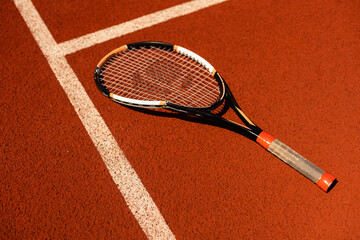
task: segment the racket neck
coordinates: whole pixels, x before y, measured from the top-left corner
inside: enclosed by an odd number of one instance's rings
[[[255,142],[257,141],[259,135],[263,130],[256,126],[251,126],[251,128],[247,126],[244,126],[235,122],[233,122],[230,120],[225,119],[221,118],[226,121],[226,126],[223,126],[226,128],[242,135],[246,137]]]
[[[232,123],[236,125],[234,130],[235,131],[243,135],[256,142],[258,138],[259,135],[263,130],[250,120],[241,109],[232,94],[229,88],[225,82],[226,92],[226,100],[228,104],[245,125],[245,126],[242,125],[235,122],[229,121]]]
[[[165,108],[179,112],[183,112],[194,116],[203,118],[204,120],[208,119],[210,123],[211,120],[212,125],[218,126],[232,131],[240,134],[256,142],[257,139],[259,135],[262,131],[262,129],[261,129],[255,125],[251,125],[250,127],[242,125],[233,121],[224,118],[218,115],[214,114],[209,111],[198,111],[200,110],[181,106],[168,102]]]

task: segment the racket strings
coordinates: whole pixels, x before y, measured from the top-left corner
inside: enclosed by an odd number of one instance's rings
[[[153,84],[149,80],[148,75],[147,77],[147,72],[137,66],[142,64],[142,61],[138,60],[138,58],[132,62],[127,59],[119,64],[115,63],[114,66],[110,67],[112,76],[115,77],[119,70],[130,65],[131,70],[136,71],[134,70],[138,70],[138,75],[143,75],[146,79],[145,83],[149,85]],[[128,91],[133,90],[139,92],[139,90],[140,84],[134,84],[137,86],[130,86],[126,85],[122,86]],[[124,84],[123,83],[122,81],[116,81],[112,84],[113,85],[107,86],[111,88],[111,90],[116,90],[116,88],[118,88],[120,84]],[[166,75],[161,73],[158,73],[162,79],[168,78],[171,76],[166,76]],[[120,72],[119,76],[126,77],[128,77],[125,75],[129,74],[126,72]],[[154,80],[155,78],[154,84],[159,84],[159,83],[155,77]],[[161,86],[157,85],[158,90],[161,90]],[[154,58],[153,62],[157,60],[158,59]],[[175,90],[176,89],[170,88],[171,90]],[[131,65],[130,64],[130,63],[136,63]],[[159,69],[162,66],[158,66]]]
[[[162,72],[158,72],[157,74],[160,75],[160,79],[164,80],[165,78],[169,78],[172,76],[169,74],[162,74]],[[199,102],[205,103],[202,100],[203,98],[207,96],[208,95],[205,95],[201,98],[197,99],[198,103]],[[158,58],[162,57],[161,56],[161,55],[156,58],[154,56],[153,61],[154,62],[156,62]],[[162,68],[165,66],[161,66],[161,64],[156,68],[157,70]],[[153,91],[149,93],[148,96],[152,95],[153,97],[154,93]],[[117,87],[117,82],[110,87]],[[113,70],[118,70],[118,66],[119,68],[118,64],[116,68],[113,68]],[[138,64],[142,64],[142,61],[138,61],[137,60]],[[199,75],[198,70],[194,73],[198,75]],[[177,92],[179,94],[177,98],[178,99],[182,96]],[[177,68],[180,69],[180,65],[177,64]],[[150,81],[146,81],[147,85],[149,85]],[[159,84],[158,80],[154,82],[157,84]],[[154,91],[154,87],[151,87],[150,89]],[[170,90],[175,90],[176,92],[176,89],[172,88],[170,88]],[[159,89],[159,85],[157,85],[159,90],[164,90],[160,88]],[[162,91],[165,93],[168,91]],[[135,67],[136,68],[137,68],[136,64]],[[123,67],[125,66],[121,66],[119,67]],[[150,88],[149,87],[146,88],[148,89]],[[190,98],[193,96],[189,96]],[[135,90],[137,90],[136,87]],[[199,89],[202,90],[204,89]],[[165,67],[167,67],[166,65]],[[142,70],[141,72],[143,72]],[[206,92],[205,90],[204,92]],[[192,95],[194,95],[193,93]],[[163,95],[162,97],[164,97]],[[194,100],[193,98],[192,100]],[[178,74],[178,71],[177,72]]]
[[[163,74],[160,72],[159,74],[161,79],[169,78],[172,76],[168,74]],[[113,82],[115,83],[111,86],[109,87],[118,87],[118,84],[121,82]],[[179,64],[175,70],[179,70],[179,71],[176,72],[179,72],[181,66]],[[118,70],[119,68],[118,64],[116,67],[117,68],[110,68],[113,70]],[[175,91],[178,89],[172,88],[174,87],[169,87],[170,90]],[[183,73],[180,74],[180,75],[185,78],[187,76]],[[206,91],[206,88],[204,92],[205,93],[211,94],[211,92],[210,91]],[[188,84],[191,82],[187,81],[182,84],[183,85]],[[139,72],[141,73],[145,73],[144,70],[140,70]],[[153,82],[157,84],[160,83],[157,81]],[[179,96],[176,98],[180,98],[181,97],[180,93]],[[199,102],[201,102],[201,99],[198,99]],[[196,84],[196,85],[200,87],[199,84]],[[204,95],[205,98],[208,95]],[[125,66],[120,66],[120,67],[124,67]],[[137,90],[135,87],[134,90]],[[141,64],[141,62],[138,63]],[[115,75],[112,76],[115,77]],[[144,75],[145,77],[147,76],[145,75]],[[148,81],[147,81],[148,83],[150,82]],[[160,65],[159,67],[161,67]],[[156,78],[154,79],[156,80]],[[148,78],[147,80],[149,80]]]
[[[161,74],[161,72],[160,71],[159,75],[163,75],[159,77],[163,79],[167,78],[169,78],[172,76],[169,74]],[[119,67],[123,67],[125,66],[120,66],[116,64],[116,67],[111,69],[116,71],[119,70]],[[116,82],[111,86],[110,86],[111,88],[116,87],[118,87],[118,82]],[[153,62],[154,62],[159,58],[162,56],[155,58],[154,57]],[[205,103],[201,100],[203,99],[201,98],[196,101],[201,102]],[[177,69],[180,70],[180,68],[181,66],[177,64]],[[204,91],[204,88],[199,90],[203,90],[205,94],[206,92],[209,93],[211,93],[208,91]],[[136,62],[139,64],[142,64],[142,62],[137,60]],[[199,70],[196,71],[195,74],[200,75],[199,72]],[[176,91],[176,89],[170,87],[170,90]],[[163,68],[164,66],[159,65],[157,68]],[[177,98],[178,99],[182,96],[177,92],[179,94]],[[143,69],[142,71],[140,71],[138,72],[144,73]],[[157,84],[160,82],[156,81],[154,82]],[[150,94],[148,94],[153,96],[153,93]],[[127,61],[123,62],[125,63],[129,62]],[[178,73],[180,71],[175,71]],[[206,94],[203,98],[207,96]],[[171,57],[174,58],[174,55]],[[182,74],[183,76],[184,78],[184,74]],[[189,96],[190,98],[193,96]],[[162,88],[157,87],[160,89]],[[134,67],[137,68],[137,66]],[[149,81],[146,82],[149,83]],[[185,83],[188,84],[188,82]],[[126,89],[129,90],[131,89]],[[136,90],[138,89],[133,89]],[[176,70],[175,68],[174,70]],[[162,97],[164,97],[163,95]]]
[[[113,93],[123,97],[139,100],[146,100],[150,101],[157,100],[166,100],[176,104],[191,107],[209,107],[219,99],[220,91],[218,83],[214,78],[201,64],[178,53],[158,48],[142,48],[138,49],[122,52],[114,56],[103,66],[101,74],[104,85]]]

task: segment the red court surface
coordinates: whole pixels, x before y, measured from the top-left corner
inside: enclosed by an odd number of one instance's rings
[[[256,1],[228,0],[143,28],[79,49],[63,56],[44,51],[34,36],[40,32],[31,31],[19,10],[31,2],[27,0],[3,1],[0,25],[2,70],[0,102],[1,119],[0,124],[0,239],[277,239],[360,239],[360,133],[360,85],[360,5],[358,1]],[[223,76],[243,110],[255,123],[278,138],[318,166],[337,177],[339,183],[328,193],[321,191],[318,187],[255,143],[242,136],[228,130],[208,124],[185,120],[172,115],[161,116],[120,106],[101,95],[94,84],[93,73],[99,60],[110,51],[124,44],[145,40],[165,41],[188,48],[209,61]],[[34,7],[58,44],[188,2],[179,0],[163,1],[72,1],[55,1],[31,0]],[[99,146],[82,118],[92,119],[87,107],[75,106],[71,96],[59,81],[59,74],[68,67],[53,69],[52,56],[55,60],[64,58],[81,84],[121,150],[143,185],[146,195],[136,192],[128,198],[120,191],[121,187],[109,170],[102,151],[111,153],[114,149],[105,143]],[[149,195],[159,213],[160,219],[146,218],[154,212],[152,207],[145,206],[145,214],[141,215],[128,199],[144,198]],[[150,231],[146,228],[149,224],[157,227]],[[116,174],[123,169],[113,169]]]

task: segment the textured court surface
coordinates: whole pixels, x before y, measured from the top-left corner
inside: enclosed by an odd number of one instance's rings
[[[157,1],[77,1],[9,0],[3,2],[0,18],[2,82],[0,98],[0,239],[360,239],[360,165],[359,161],[360,69],[360,4],[356,1],[239,1],[235,0]],[[324,193],[315,185],[251,141],[230,131],[211,125],[180,119],[169,115],[161,116],[120,106],[103,97],[94,85],[93,72],[99,60],[110,51],[124,44],[145,40],[170,42],[192,50],[209,61],[223,76],[245,113],[261,127],[320,167],[336,176],[339,182],[329,193]]]

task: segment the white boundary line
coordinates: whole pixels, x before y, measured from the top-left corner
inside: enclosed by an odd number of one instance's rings
[[[192,13],[219,3],[227,1],[228,0],[196,0],[177,5],[164,10],[159,11],[151,14],[140,17],[118,25],[113,26],[102,30],[79,37],[59,44],[60,49],[63,51],[64,55],[70,54],[75,52],[112,39],[117,38],[130,33],[147,28],[152,26],[169,20],[178,17]]]
[[[31,0],[14,0],[14,2],[30,30],[43,53],[47,59],[51,68],[68,97],[89,135],[104,161],[113,179],[124,198],[128,206],[146,235],[150,239],[175,239],[175,237],[149,194],[136,173],[126,158],[109,129],[97,110],[80,82],[65,57],[66,55],[108,40],[149,27],[162,22],[226,1],[227,0],[195,0],[148,15],[93,33],[72,40],[57,44],[46,25],[37,11]]]

